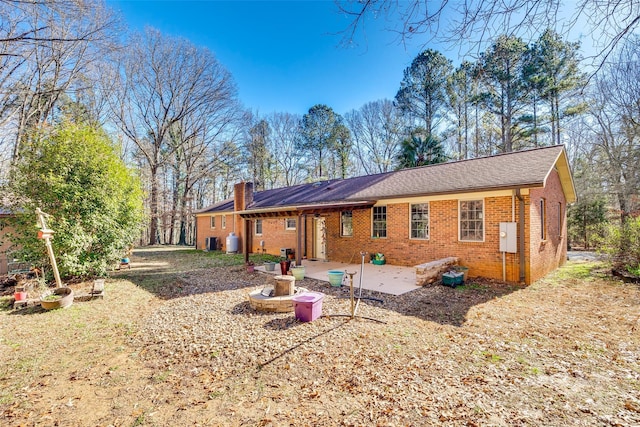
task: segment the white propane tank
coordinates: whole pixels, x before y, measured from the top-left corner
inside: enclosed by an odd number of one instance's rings
[[[230,232],[226,239],[226,252],[227,254],[232,253],[237,253],[238,251],[239,240],[238,236],[236,236],[234,232]]]

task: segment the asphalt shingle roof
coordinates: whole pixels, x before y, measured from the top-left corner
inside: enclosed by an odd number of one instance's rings
[[[373,201],[392,198],[473,192],[489,190],[538,187],[543,186],[548,175],[564,151],[564,146],[553,146],[480,158],[426,166],[379,174],[336,180],[318,182],[256,192],[248,210],[310,205],[319,205],[350,201],[354,202]],[[227,199],[198,212],[202,213],[233,211],[233,199]]]

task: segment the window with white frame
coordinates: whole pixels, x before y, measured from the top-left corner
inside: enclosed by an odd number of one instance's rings
[[[459,240],[464,241],[484,241],[484,217],[483,212],[484,208],[484,204],[483,200],[459,200]]]
[[[285,229],[288,230],[296,230],[296,219],[294,218],[287,218],[285,221]]]
[[[387,237],[387,211],[386,206],[374,206],[372,210],[372,237],[381,238]]]
[[[543,197],[540,200],[540,218],[541,232],[540,236],[542,240],[546,240],[547,236],[546,228],[547,230],[546,221],[546,201]]]
[[[410,219],[410,237],[414,239],[429,239],[429,203],[422,203],[420,204],[411,204]]]
[[[262,235],[263,229],[262,225],[263,227],[262,219],[256,219],[255,222],[255,235]]]
[[[211,216],[210,219],[210,227],[211,229],[215,229],[215,218],[216,218],[215,216]]]
[[[353,236],[353,220],[352,211],[341,211],[341,237],[349,237]]]
[[[221,228],[225,229],[226,227],[226,215],[222,215],[221,218]]]

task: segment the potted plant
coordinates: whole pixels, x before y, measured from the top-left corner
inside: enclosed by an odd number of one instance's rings
[[[246,266],[247,272],[252,273],[254,272],[255,266],[254,262],[252,261],[247,261]]]
[[[375,253],[371,262],[376,265],[384,265],[386,262],[384,255],[385,254],[379,253]]]
[[[44,309],[48,310],[68,307],[72,305],[74,296],[73,292],[71,288],[64,286],[66,287],[59,287],[47,292],[41,296],[41,305]]]

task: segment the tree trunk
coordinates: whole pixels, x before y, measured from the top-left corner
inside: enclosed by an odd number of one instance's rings
[[[559,103],[559,97],[557,93],[554,99],[555,103],[556,121],[556,145],[557,145],[561,144],[560,135],[560,124]]]
[[[150,207],[150,212],[149,245],[156,245],[158,241],[157,237],[158,229],[158,189],[157,166],[152,165],[150,169],[151,174],[150,178],[151,182]]]
[[[538,140],[537,136],[538,132],[537,125],[537,98],[534,92],[533,103],[532,101],[533,115],[533,129],[534,143],[534,147],[538,148]]]
[[[468,105],[468,98],[467,93],[465,93],[466,99],[465,98],[464,109],[464,117],[463,121],[464,125],[464,159],[468,159],[468,153],[469,145],[468,147],[469,139],[469,128]]]
[[[551,109],[551,125],[552,129],[551,133],[552,141],[552,145],[556,145],[556,110],[555,112],[556,105],[552,96],[550,105]]]

